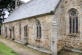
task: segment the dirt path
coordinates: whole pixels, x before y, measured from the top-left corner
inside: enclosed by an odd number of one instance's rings
[[[33,48],[29,48],[26,46],[22,45],[10,40],[3,38],[0,36],[0,41],[2,42],[11,48],[16,52],[20,54],[21,55],[50,55],[45,53],[32,49]]]
[[[82,55],[82,53],[80,53],[69,51],[65,50],[61,50],[59,54],[57,55]]]

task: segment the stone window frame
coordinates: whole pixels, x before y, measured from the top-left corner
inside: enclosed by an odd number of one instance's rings
[[[6,38],[8,37],[7,30],[8,32],[8,28],[6,26],[5,29]]]
[[[22,32],[21,27],[21,23],[19,23],[19,38],[21,41],[21,30]]]
[[[78,13],[77,9],[73,8],[69,10],[69,34],[70,36],[78,36],[79,33],[79,17],[78,17],[79,14]],[[76,12],[76,14],[73,14],[71,15],[72,10],[73,11]],[[77,22],[76,24],[75,22]],[[71,24],[72,26],[70,26]],[[76,20],[78,20],[76,21]],[[72,15],[73,15],[73,16]],[[70,23],[71,22],[71,23]],[[76,25],[76,26],[75,25]],[[74,27],[75,26],[75,27]],[[77,27],[78,26],[78,27]]]
[[[25,25],[24,28],[24,36],[27,37],[28,35],[28,25]]]
[[[37,19],[36,22],[36,26],[37,30],[36,28],[37,32],[37,39],[41,39],[42,35],[42,30],[40,21]]]
[[[20,6],[22,4],[19,0],[17,3],[17,6]]]
[[[27,45],[28,43],[28,25],[24,25],[23,29],[24,27],[24,44]]]
[[[12,40],[15,40],[15,26],[12,26],[12,30],[13,36]]]

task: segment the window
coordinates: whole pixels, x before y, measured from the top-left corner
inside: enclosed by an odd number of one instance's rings
[[[70,33],[70,34],[75,33],[75,34],[78,33],[78,15],[76,10],[72,9],[70,12],[69,25],[70,31],[69,29]]]
[[[19,36],[21,40],[21,24],[19,24]]]
[[[16,39],[15,38],[14,27],[13,25],[12,30],[12,40]]]
[[[10,34],[10,38],[12,38],[12,28],[11,27],[9,28]]]
[[[7,34],[7,27],[5,27],[6,39],[8,37]]]
[[[24,26],[24,35],[26,38],[28,34],[27,33],[27,26],[28,25]]]
[[[22,5],[22,4],[19,0],[17,3],[18,6]]]
[[[28,43],[28,26],[26,24],[24,27],[24,42],[26,46]]]
[[[39,20],[37,20],[37,38],[41,38],[41,25]]]

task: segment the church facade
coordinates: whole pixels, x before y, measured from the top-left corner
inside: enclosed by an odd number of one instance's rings
[[[80,50],[82,49],[81,45],[82,47],[82,36],[81,38],[82,34],[81,35],[82,31],[82,27],[81,29],[82,23],[81,25],[82,18],[81,20],[82,16],[82,1],[80,0],[76,1],[78,0],[51,0],[50,1],[48,0],[42,1],[44,0],[34,0],[30,2],[21,6],[12,13],[8,18],[8,19],[5,20],[2,27],[2,35],[9,39],[11,39],[19,43],[32,46],[35,47],[48,50],[51,54],[56,55],[57,55],[57,52],[61,50],[61,49],[65,47],[75,49]]]

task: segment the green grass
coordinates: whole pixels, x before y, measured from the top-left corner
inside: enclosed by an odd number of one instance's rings
[[[13,51],[14,50],[10,48],[4,44],[5,43],[0,42],[0,55],[20,55],[18,54],[17,53]]]

